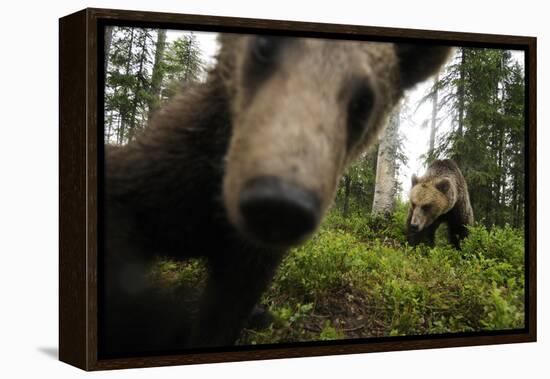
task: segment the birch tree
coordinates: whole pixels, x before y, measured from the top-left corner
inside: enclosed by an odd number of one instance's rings
[[[396,176],[398,147],[399,143],[398,132],[400,121],[400,108],[396,108],[390,118],[389,123],[380,141],[378,152],[375,187],[372,210],[373,214],[387,217],[393,213],[397,188],[397,180]]]
[[[435,144],[435,140],[437,128],[437,123],[438,101],[438,96],[439,92],[437,86],[438,81],[439,83],[439,74],[434,79],[434,90],[432,96],[432,106],[431,125],[430,129],[429,150],[429,155],[433,155]]]
[[[104,42],[104,73],[107,73],[107,71],[109,60],[109,54],[111,47],[112,40],[113,34],[113,27],[111,26],[105,26],[104,33],[105,31]]]

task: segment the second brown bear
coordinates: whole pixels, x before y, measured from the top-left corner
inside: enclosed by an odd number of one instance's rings
[[[449,242],[456,248],[460,249],[460,241],[468,235],[467,226],[474,224],[474,218],[466,182],[459,168],[455,162],[449,159],[435,160],[428,168],[422,177],[412,176],[412,187],[410,193],[410,207],[407,222],[408,243],[415,246],[422,242],[434,247],[436,230],[444,221],[447,225]]]

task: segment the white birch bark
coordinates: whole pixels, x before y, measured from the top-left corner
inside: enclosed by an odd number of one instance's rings
[[[436,89],[433,95],[432,100],[432,109],[431,126],[430,130],[429,149],[429,154],[433,154],[434,149],[435,145],[435,140],[437,128],[437,121],[438,99],[438,90]],[[439,80],[439,74],[434,79],[434,86]]]
[[[372,213],[378,215],[386,217],[392,214],[394,208],[397,185],[396,170],[396,162],[398,143],[398,134],[400,114],[400,110],[397,106],[391,116],[385,132],[381,136],[378,154],[377,163],[376,180],[372,210]]]

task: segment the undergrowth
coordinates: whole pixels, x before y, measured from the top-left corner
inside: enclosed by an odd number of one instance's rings
[[[461,250],[453,249],[438,232],[437,245],[433,249],[423,245],[413,248],[406,243],[405,230],[406,209],[402,204],[391,218],[385,219],[354,214],[345,219],[336,211],[330,212],[318,233],[302,246],[291,250],[283,262],[268,292],[264,294],[262,301],[274,315],[274,321],[268,328],[260,331],[244,329],[239,344],[255,344],[388,336],[436,334],[524,328],[524,242],[523,231],[506,226],[489,228],[479,225],[471,227],[469,237],[461,243]],[[160,260],[157,265],[153,276],[167,288],[204,283],[206,272],[201,262],[182,263]]]

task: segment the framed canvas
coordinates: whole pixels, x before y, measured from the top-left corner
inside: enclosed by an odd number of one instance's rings
[[[86,370],[93,370],[526,342],[536,342],[536,37],[527,37],[233,18],[103,9],[86,9],[59,19],[60,135],[59,360]]]

